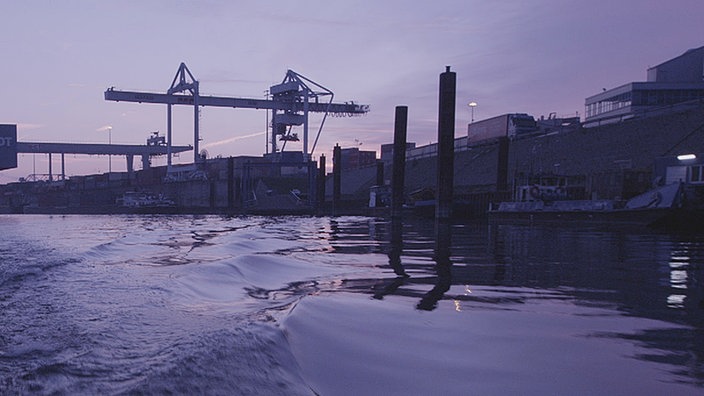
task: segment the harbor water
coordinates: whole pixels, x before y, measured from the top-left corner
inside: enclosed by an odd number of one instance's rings
[[[411,218],[395,226],[384,219],[359,217],[88,216],[0,215],[0,394],[112,394],[403,395],[569,394],[573,395],[704,394],[704,235],[662,233],[638,228],[467,224],[436,228],[435,223]]]

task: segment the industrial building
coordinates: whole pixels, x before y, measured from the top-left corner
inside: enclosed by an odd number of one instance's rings
[[[704,83],[701,78],[704,52],[703,46],[648,70],[652,82],[632,83],[587,99],[590,104],[599,98],[609,98],[620,89],[639,95],[637,91],[627,91],[635,85],[654,98],[646,107],[633,103],[607,112],[603,102],[600,115],[593,109],[583,124],[578,117],[561,118],[553,114],[536,119],[526,114],[512,113],[470,123],[467,135],[455,139],[454,177],[455,201],[463,206],[458,215],[479,216],[485,213],[489,203],[516,199],[523,187],[543,183],[553,183],[565,191],[567,199],[627,199],[650,189],[656,184],[677,178],[704,186],[704,154],[704,122]],[[416,195],[424,199],[432,199],[437,169],[437,143],[416,147],[411,144],[406,151],[405,191],[408,204],[412,205]],[[369,196],[369,188],[378,183],[378,173],[374,166],[355,170],[343,170],[342,198],[362,204]],[[382,157],[390,158],[392,144],[382,145]],[[385,160],[384,182],[389,183],[391,167]],[[681,157],[694,152],[692,157]]]
[[[648,82],[628,84],[586,99],[588,111],[583,124],[578,117],[561,118],[554,115],[538,118],[522,113],[512,113],[470,123],[466,135],[454,140],[454,202],[465,206],[457,215],[478,216],[484,214],[489,203],[514,199],[522,187],[551,180],[565,191],[568,199],[627,199],[649,189],[653,184],[678,177],[704,185],[704,148],[704,50],[702,46],[648,70]],[[271,87],[271,100],[199,96],[197,83],[183,66],[167,94],[118,91],[112,88],[106,91],[106,100],[158,103],[173,105],[241,107],[278,110],[271,125],[271,152],[266,156],[208,159],[196,154],[190,168],[171,166],[140,171],[134,178],[127,175],[117,178],[98,175],[49,186],[12,186],[1,189],[0,208],[30,210],[54,210],[58,207],[103,210],[113,204],[120,194],[137,189],[146,189],[168,196],[186,213],[298,213],[315,208],[324,208],[326,202],[362,213],[369,204],[371,187],[389,185],[393,144],[382,145],[382,161],[376,161],[375,151],[361,151],[358,147],[339,149],[339,157],[332,162],[341,169],[337,180],[331,175],[325,176],[324,156],[318,168],[312,159],[307,134],[307,111],[334,112],[351,115],[365,113],[369,107],[350,103],[328,105],[312,101],[306,106],[301,101],[327,92],[321,88],[311,89],[312,82],[290,72],[281,84]],[[437,143],[418,147],[406,143],[405,201],[412,206],[415,192],[422,192],[422,200],[432,196],[437,175]],[[299,136],[291,128],[303,125],[303,151],[283,151],[284,145],[297,143]],[[696,154],[685,162],[676,162],[681,154]],[[198,139],[197,129],[194,133],[194,144]]]
[[[17,153],[44,153],[50,155],[48,177],[26,179],[0,187],[0,213],[131,213],[135,210],[176,213],[309,213],[317,207],[317,181],[321,173],[312,157],[327,115],[346,116],[362,115],[369,111],[369,106],[352,102],[334,103],[333,91],[289,69],[282,82],[269,87],[267,99],[201,95],[199,82],[183,62],[165,93],[120,90],[110,86],[104,93],[105,101],[146,103],[166,105],[167,136],[151,135],[146,145],[76,144],[38,142],[16,142],[16,125],[0,126],[0,170],[17,167]],[[207,152],[199,150],[199,108],[205,106],[257,109],[266,110],[271,117],[268,153],[260,157],[207,158]],[[64,155],[70,153],[94,155],[126,156],[128,172],[110,172],[100,175],[65,177]],[[193,146],[172,146],[172,109],[174,105],[193,107],[194,118]],[[346,151],[346,165],[359,167],[375,161],[375,153],[351,149]],[[172,154],[193,150],[193,164],[172,164]],[[167,167],[150,168],[149,157],[164,154],[167,158]],[[322,121],[309,134],[309,113],[322,113]],[[51,168],[51,154],[61,155],[61,171],[57,175]],[[125,207],[127,197],[144,197],[144,201]],[[142,157],[142,170],[135,171],[133,165],[134,156]]]
[[[679,56],[647,69],[647,82],[631,82],[586,98],[585,103],[585,125],[589,126],[606,123],[622,121],[633,118],[650,116],[669,111],[676,107],[696,106],[698,102],[704,99],[704,46],[695,49],[691,49]]]
[[[393,161],[394,143],[381,144],[381,152],[380,159],[385,163],[390,163]],[[406,150],[407,152],[412,149],[416,148],[416,143],[412,142],[406,142]]]
[[[361,150],[357,147],[350,148],[341,148],[341,165],[343,169],[356,169],[367,166],[373,166],[376,162],[376,151],[371,151]]]

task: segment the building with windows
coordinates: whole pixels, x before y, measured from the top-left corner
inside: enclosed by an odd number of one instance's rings
[[[357,169],[368,166],[373,166],[376,162],[376,151],[363,151],[358,148],[354,147],[355,148],[347,148],[341,149],[341,165],[343,169]]]
[[[647,82],[631,82],[585,99],[585,125],[589,126],[620,121],[633,118],[660,114],[664,111],[669,111],[676,107],[685,107],[690,104],[696,104],[704,99],[704,46],[695,49],[691,49],[679,56],[647,70]]]
[[[394,143],[390,143],[386,144],[381,144],[381,160],[386,163],[392,163],[393,161]],[[412,142],[406,142],[406,156],[408,156],[408,152],[416,147],[416,143]]]

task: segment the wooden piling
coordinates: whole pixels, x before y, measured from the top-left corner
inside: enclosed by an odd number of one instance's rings
[[[384,179],[384,162],[381,160],[377,160],[376,163],[376,186],[382,186],[385,184]]]
[[[326,164],[326,158],[324,154],[320,156],[317,183],[317,187],[316,191],[317,195],[317,207],[322,210],[324,208],[325,200]]]
[[[451,210],[453,194],[454,162],[454,138],[456,83],[456,73],[451,71],[448,65],[445,72],[440,75],[439,98],[438,135],[437,176],[436,207],[436,221],[443,222],[449,222],[451,217]]]
[[[391,205],[392,213],[392,217],[397,219],[402,216],[402,212],[404,196],[406,144],[408,108],[407,106],[397,106],[395,110],[394,138],[393,155],[392,188],[392,201]]]
[[[341,196],[341,147],[337,143],[333,150],[333,216],[339,208]]]

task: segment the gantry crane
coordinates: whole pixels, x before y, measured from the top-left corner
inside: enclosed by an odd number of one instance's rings
[[[304,158],[309,159],[313,152],[327,115],[349,116],[362,115],[369,111],[369,106],[353,103],[333,103],[334,95],[332,91],[289,69],[282,83],[270,87],[269,92],[271,96],[266,99],[202,96],[199,92],[199,84],[185,64],[181,63],[169,89],[164,93],[156,93],[116,90],[113,86],[104,92],[105,100],[144,103],[167,104],[167,165],[171,168],[172,116],[171,105],[190,105],[194,107],[194,163],[198,163],[202,158],[198,152],[199,136],[199,106],[205,106],[262,109],[272,110],[271,135],[271,153],[278,152],[277,138],[285,142],[299,140],[297,134],[292,132],[292,126],[303,126],[303,148]],[[324,113],[312,149],[308,152],[308,116],[310,112]],[[320,100],[328,98],[327,103]]]

